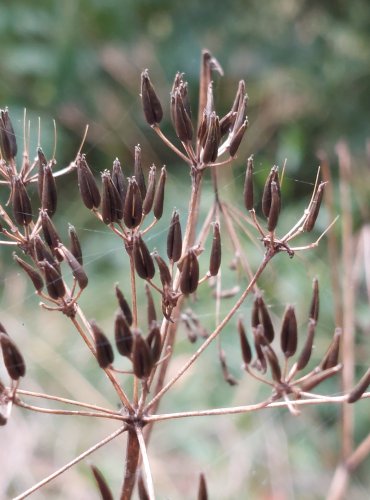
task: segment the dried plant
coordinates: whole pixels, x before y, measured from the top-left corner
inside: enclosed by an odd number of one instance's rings
[[[121,434],[127,435],[126,453],[123,463],[124,474],[120,496],[122,500],[131,498],[136,487],[140,498],[155,499],[155,480],[152,476],[147,450],[153,425],[165,420],[204,416],[242,414],[274,407],[284,407],[297,416],[305,405],[354,402],[368,396],[369,372],[349,391],[334,397],[310,392],[325,380],[341,371],[340,350],[341,328],[335,328],[333,340],[319,363],[307,371],[319,318],[319,283],[314,279],[312,299],[307,316],[307,331],[302,342],[294,306],[288,304],[281,321],[280,338],[276,341],[275,326],[258,284],[261,275],[268,272],[268,264],[281,251],[292,258],[296,252],[313,249],[333,224],[335,219],[317,240],[307,245],[292,244],[303,232],[312,232],[319,213],[327,181],[321,181],[318,172],[312,196],[305,211],[289,231],[281,235],[278,231],[282,202],[281,182],[285,167],[273,166],[266,180],[261,198],[263,222],[257,215],[253,155],[247,159],[243,197],[246,212],[222,199],[219,187],[219,171],[232,165],[248,126],[247,111],[248,98],[244,81],[240,81],[230,111],[220,119],[214,107],[212,72],[223,73],[220,64],[207,50],[202,53],[197,126],[192,114],[187,84],[182,73],[176,73],[170,96],[170,115],[179,144],[175,145],[161,130],[163,109],[147,69],[141,74],[141,98],[146,121],[163,142],[188,166],[191,180],[191,194],[185,227],[181,227],[178,210],[166,214],[164,202],[167,174],[166,168],[152,165],[146,180],[142,166],[140,146],[135,147],[133,177],[127,177],[118,159],[114,160],[112,170],[102,170],[100,187],[81,149],[68,167],[56,171],[54,154],[49,161],[39,146],[34,162],[30,160],[28,141],[29,127],[25,117],[24,148],[21,166],[17,164],[17,141],[7,108],[1,111],[1,183],[11,191],[6,209],[0,206],[2,245],[15,247],[14,260],[31,281],[43,309],[60,312],[68,318],[110,381],[120,403],[119,410],[67,399],[54,395],[35,393],[20,387],[21,379],[25,377],[27,360],[4,326],[0,324],[0,341],[5,367],[11,380],[9,385],[0,384],[0,425],[6,425],[14,405],[29,411],[117,420],[117,430],[52,474],[18,495],[17,499],[25,498],[59,476],[66,470]],[[79,299],[90,284],[83,263],[83,253],[75,227],[69,226],[69,243],[63,242],[52,216],[64,203],[58,199],[55,177],[76,172],[81,200],[87,209],[122,241],[130,269],[130,290],[122,290],[116,284],[117,310],[113,323],[114,335],[107,335],[94,319],[87,319],[79,304]],[[159,409],[160,401],[195,363],[202,362],[204,351],[216,340],[222,376],[231,385],[238,383],[229,371],[226,355],[221,345],[220,332],[233,320],[237,326],[241,352],[240,359],[247,374],[271,388],[271,395],[255,404],[162,414]],[[230,291],[222,291],[222,241],[229,240],[237,259],[236,265],[250,280],[224,318],[220,318],[220,303],[224,297],[238,294],[238,287]],[[189,300],[206,281],[214,286],[216,327],[209,333],[188,306]],[[184,325],[191,343],[200,337],[202,343],[176,372],[169,376],[169,368],[176,354],[177,331],[180,324]],[[197,234],[199,206],[203,179],[207,171],[211,173],[214,190],[214,201]],[[166,257],[151,248],[148,236],[162,216],[168,220]],[[262,244],[260,265],[254,271],[248,259],[243,236],[255,230]],[[109,485],[99,468],[92,466],[93,475],[102,499],[113,498]],[[250,294],[253,298],[250,330],[237,315],[243,302]],[[50,409],[29,404],[27,400],[35,397],[58,402],[62,409]],[[199,479],[198,499],[208,499],[206,479],[202,472]],[[29,185],[38,184],[39,211],[29,193]],[[127,370],[118,369],[115,364],[116,353],[126,359]],[[138,288],[145,284],[146,304],[138,302]],[[131,391],[127,391],[121,382],[123,376],[131,381]],[[209,256],[203,255],[207,238],[211,240]],[[202,275],[203,261],[208,262],[208,271]],[[67,409],[61,405],[76,406],[78,410]]]

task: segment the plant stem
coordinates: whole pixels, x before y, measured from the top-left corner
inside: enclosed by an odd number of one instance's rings
[[[155,500],[154,486],[149,462],[147,453],[147,449],[141,427],[135,426],[136,433],[140,448],[141,454],[142,459],[145,472],[149,500]]]
[[[123,483],[121,493],[120,500],[131,500],[132,494],[135,484],[137,467],[139,462],[140,448],[138,438],[136,433],[131,427],[128,432],[128,436],[126,452],[126,469]]]
[[[36,491],[57,477],[76,464],[98,449],[106,444],[121,434],[127,429],[125,425],[114,432],[98,443],[93,446],[65,465],[47,477],[24,492],[13,499],[14,500],[22,500]]]

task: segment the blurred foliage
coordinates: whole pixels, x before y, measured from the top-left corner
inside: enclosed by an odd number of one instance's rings
[[[242,205],[241,190],[246,155],[255,154],[257,189],[260,193],[270,165],[289,159],[284,181],[282,229],[288,229],[307,207],[316,171],[318,150],[326,151],[337,177],[335,145],[342,136],[347,141],[355,160],[353,209],[356,229],[369,218],[368,183],[363,183],[366,144],[370,136],[368,113],[370,106],[370,11],[367,0],[320,2],[316,0],[284,0],[274,2],[235,0],[217,3],[209,1],[131,0],[2,0],[0,11],[0,107],[8,106],[21,138],[24,106],[32,122],[31,151],[35,151],[38,131],[37,117],[41,116],[41,144],[49,158],[53,149],[52,117],[56,119],[58,130],[57,159],[61,168],[74,158],[87,123],[91,125],[84,150],[96,173],[109,167],[117,155],[128,173],[132,172],[134,144],[141,143],[145,165],[167,163],[169,171],[165,216],[147,241],[151,248],[163,249],[165,232],[174,206],[179,209],[183,222],[187,214],[188,171],[161,143],[143,120],[139,95],[140,72],[147,67],[166,110],[164,129],[174,138],[169,118],[168,102],[173,76],[178,69],[186,73],[195,110],[201,48],[209,48],[224,68],[225,76],[214,81],[217,110],[221,116],[231,105],[239,78],[246,78],[249,97],[249,129],[234,170],[234,180],[226,169],[222,174],[221,195]],[[160,424],[154,436],[151,460],[159,491],[168,491],[168,498],[195,497],[196,474],[203,469],[210,483],[210,498],[241,498],[247,481],[252,499],[272,489],[281,474],[290,484],[291,498],[322,498],[330,482],[338,458],[338,408],[306,409],[298,422],[286,412],[266,412],[235,418],[202,419]],[[0,252],[2,319],[22,342],[30,365],[28,381],[35,389],[102,404],[111,404],[112,391],[65,319],[38,311],[36,298],[16,270],[8,272],[7,259],[11,252]],[[66,418],[54,423],[53,418],[31,415],[16,410],[0,453],[12,446],[19,450],[4,462],[4,479],[11,477],[10,494],[37,481],[106,434],[108,426],[93,422],[86,433],[86,424]],[[55,217],[63,237],[69,221],[74,224],[83,240],[85,263],[91,282],[80,302],[88,317],[94,317],[111,333],[115,302],[112,284],[116,281],[128,292],[128,270],[121,243],[82,206],[77,194],[76,175],[57,179],[60,200],[67,200]],[[332,297],[326,245],[296,257],[293,263],[284,255],[278,256],[260,282],[278,331],[281,316],[287,301],[295,304],[303,336],[313,276],[320,278],[322,305],[315,355],[318,359],[325,350],[334,327]],[[162,410],[167,411],[258,401],[263,396],[258,385],[242,374],[234,321],[224,330],[223,343],[231,370],[240,382],[236,389],[223,385],[215,348],[209,350],[194,371],[178,383],[171,396],[164,399]],[[86,484],[84,465],[69,473],[72,480],[56,483],[52,498],[92,498]],[[110,453],[100,452],[92,459],[100,461],[116,491],[122,476],[121,446],[110,445]],[[211,292],[206,285],[198,293],[197,301],[191,304],[208,330],[214,327],[214,303],[210,301]],[[195,347],[185,341],[185,332],[181,329],[173,368],[179,368]],[[364,400],[356,410],[356,439],[361,440],[369,430]],[[360,500],[368,481],[365,462],[351,488],[351,498]],[[263,252],[258,241],[244,240],[252,266],[257,266]],[[369,363],[368,338],[361,332],[357,356],[361,368]],[[324,210],[314,235],[304,236],[302,245],[313,241],[326,227],[329,217]],[[207,178],[200,212],[204,216],[212,200],[211,181]],[[369,322],[368,309],[364,304],[358,331],[364,332]],[[251,300],[247,300],[240,310],[249,328]],[[25,437],[14,445],[13,434],[28,436],[30,428],[36,437],[33,443]],[[225,263],[233,257],[228,241],[223,243]],[[229,309],[235,298],[222,301],[221,316]],[[340,390],[337,381],[327,387],[330,395]],[[237,282],[234,273],[225,286]],[[8,193],[1,192],[1,201],[5,203]],[[241,288],[247,279],[238,275]]]

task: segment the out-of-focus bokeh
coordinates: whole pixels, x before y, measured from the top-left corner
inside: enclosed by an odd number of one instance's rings
[[[165,109],[164,130],[176,142],[169,115],[169,95],[175,71],[184,71],[195,112],[197,105],[200,52],[205,47],[218,59],[226,75],[214,79],[215,103],[220,117],[230,109],[239,80],[245,78],[249,97],[249,128],[231,176],[225,169],[221,195],[242,205],[242,185],[246,157],[255,154],[256,184],[260,191],[271,165],[287,163],[283,190],[284,230],[302,214],[310,198],[318,165],[326,156],[332,169],[335,209],[339,211],[337,143],[347,144],[352,158],[352,208],[354,232],[360,234],[369,220],[370,9],[367,0],[320,2],[316,0],[284,0],[273,2],[253,0],[210,1],[130,0],[3,0],[0,6],[0,108],[9,107],[22,150],[23,109],[31,123],[31,156],[36,150],[40,117],[41,145],[49,158],[54,148],[53,118],[57,124],[56,157],[61,168],[74,159],[87,123],[90,127],[83,150],[97,176],[118,156],[127,174],[132,173],[134,145],[142,145],[144,167],[166,164],[169,172],[165,217],[148,244],[161,250],[173,207],[178,208],[185,222],[189,187],[188,170],[170,150],[166,149],[144,120],[139,94],[140,72],[147,68]],[[339,408],[306,409],[296,420],[285,411],[267,411],[251,416],[180,421],[159,424],[151,442],[150,458],[160,498],[195,498],[198,473],[204,471],[209,482],[210,498],[324,498],[340,455]],[[9,265],[11,252],[0,246],[0,319],[24,347],[29,368],[24,387],[100,404],[117,404],[111,389],[65,318],[37,310],[37,300],[23,275]],[[115,425],[78,421],[78,417],[56,417],[28,414],[16,409],[10,423],[0,431],[0,493],[10,497],[36,482],[109,433]],[[80,301],[88,317],[94,317],[111,333],[115,304],[113,286],[116,281],[129,291],[128,268],[119,239],[92,218],[79,199],[75,173],[57,180],[60,201],[55,223],[65,237],[68,222],[74,223],[83,241],[85,261],[91,284]],[[318,249],[292,260],[280,255],[260,283],[278,329],[286,302],[295,303],[303,336],[313,276],[319,276],[322,291],[321,328],[316,345],[318,360],[325,350],[335,326],[327,247],[324,240]],[[163,402],[163,412],[258,402],[266,394],[240,370],[241,361],[234,322],[225,332],[224,345],[232,371],[240,381],[236,388],[231,388],[222,381],[215,348],[206,353],[203,360]],[[34,498],[97,498],[86,463],[81,465]],[[98,452],[91,460],[102,469],[117,492],[122,475],[123,439]],[[360,281],[361,300],[357,303],[358,367],[360,374],[370,359],[369,339],[365,335],[370,323],[365,284]],[[214,326],[214,303],[206,286],[192,305],[210,331]],[[350,498],[361,500],[370,488],[366,461],[351,482]],[[356,440],[368,434],[366,402],[360,402],[356,411]],[[181,333],[173,369],[179,368],[194,349]],[[314,235],[305,239],[303,245],[315,240],[331,219],[325,208]],[[245,239],[252,264],[257,266],[264,250]],[[206,178],[201,210],[204,215],[212,198],[210,178]],[[251,301],[246,301],[241,310],[248,326]],[[329,394],[341,393],[338,381],[326,385]],[[233,299],[222,304],[223,315],[233,303]],[[9,193],[0,189],[0,200],[5,203]],[[225,242],[225,260],[233,256]],[[340,223],[333,230],[341,241]],[[358,251],[358,267],[365,257]],[[226,285],[235,286],[229,277]]]

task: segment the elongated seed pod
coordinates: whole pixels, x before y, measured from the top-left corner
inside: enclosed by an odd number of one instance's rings
[[[49,251],[47,247],[39,235],[34,236],[34,254],[37,262],[42,262],[43,260],[47,260],[51,265],[55,265],[55,260],[53,256]]]
[[[82,266],[70,251],[68,248],[61,244],[60,243],[58,249],[62,252],[65,259],[72,271],[72,273],[78,284],[81,290],[87,287],[88,282],[88,278],[85,271]]]
[[[55,251],[59,244],[61,239],[51,219],[46,211],[42,210],[40,212],[41,221],[41,225],[43,232],[45,240],[53,254],[60,262],[62,259],[59,253]]]
[[[121,165],[117,157],[113,163],[112,174],[112,181],[116,188],[119,194],[121,201],[122,209],[123,209],[125,201],[128,186],[128,182],[126,177],[124,176]]]
[[[129,325],[127,320],[121,310],[116,314],[114,327],[115,341],[118,352],[123,356],[130,357],[132,351],[133,345],[133,336]]]
[[[163,117],[163,112],[162,107],[154,88],[151,82],[148,74],[148,70],[145,70],[141,75],[141,95],[144,114],[148,124],[152,126],[160,123]]]
[[[197,134],[197,137],[200,148],[204,148],[205,141],[207,136],[208,126],[208,116],[206,110],[203,111],[202,119],[199,126]],[[221,132],[220,130],[220,134],[221,136]]]
[[[172,282],[170,271],[165,261],[159,256],[158,252],[154,252],[153,256],[157,263],[160,274],[160,278],[163,288],[168,287],[171,285],[171,280]]]
[[[162,346],[162,340],[159,326],[155,323],[153,323],[151,327],[148,335],[146,339],[151,352],[151,355],[153,364],[157,363],[160,357]]]
[[[153,208],[153,213],[156,219],[160,219],[161,218],[163,213],[164,199],[165,186],[167,175],[166,167],[164,165],[161,170],[161,172],[157,188],[154,199]]]
[[[79,155],[76,161],[77,167],[78,181],[78,185],[82,200],[86,207],[91,210],[100,207],[101,198],[99,190],[97,184],[93,175],[86,161],[85,155]]]
[[[215,112],[212,112],[208,121],[208,125],[207,134],[205,139],[202,160],[204,164],[211,163],[215,162],[217,158],[218,154],[218,149],[221,137],[219,124],[219,120]]]
[[[287,359],[295,354],[297,346],[297,324],[295,312],[294,307],[288,304],[285,311],[282,322],[280,340],[281,345],[281,349]]]
[[[23,226],[28,226],[32,221],[32,210],[31,201],[29,197],[26,189],[23,182],[20,177],[21,176],[16,175],[13,179],[12,202],[13,212],[14,218],[18,225]]]
[[[147,342],[141,335],[139,331],[136,331],[134,335],[134,339],[132,357],[133,369],[135,376],[141,379],[145,379],[149,377],[153,366],[153,362],[152,357],[151,350]]]
[[[40,274],[30,265],[15,254],[12,255],[14,259],[19,265],[27,274],[31,280],[36,290],[36,291],[40,292],[43,288],[44,285],[43,280]]]
[[[182,251],[182,234],[180,221],[178,212],[174,210],[172,216],[168,233],[167,238],[167,255],[171,262],[176,262],[180,259]]]
[[[233,112],[231,109],[227,114],[222,117],[219,122],[220,124],[220,133],[221,137],[222,137],[230,132],[233,127],[235,120],[236,116],[236,112]]]
[[[147,300],[147,320],[149,329],[151,328],[152,324],[156,324],[157,318],[154,301],[153,298],[150,288],[148,284],[145,285],[145,289]]]
[[[281,370],[280,366],[279,361],[274,350],[273,350],[269,344],[267,344],[263,346],[263,351],[268,362],[270,366],[271,372],[272,377],[274,381],[280,383],[281,381]]]
[[[268,219],[271,206],[272,197],[271,188],[271,182],[274,181],[276,182],[277,167],[273,166],[265,183],[262,198],[262,211],[266,218]]]
[[[114,355],[112,347],[110,342],[106,336],[101,329],[93,319],[90,323],[91,329],[94,337],[94,341],[96,352],[96,358],[100,367],[104,369],[113,363],[114,359]]]
[[[174,106],[174,112],[175,130],[177,135],[182,142],[188,142],[192,140],[193,134],[193,128],[191,120],[187,113],[184,105],[183,98],[179,89],[176,89],[174,97],[175,101]]]
[[[335,329],[333,338],[319,366],[323,370],[331,368],[338,364],[340,344],[341,337],[342,333],[342,329],[338,327]]]
[[[326,182],[321,182],[317,189],[311,204],[310,203],[309,210],[307,217],[303,225],[303,231],[309,232],[313,230],[316,221],[318,216],[322,201]]]
[[[249,211],[254,208],[254,204],[253,181],[253,171],[254,167],[253,156],[252,154],[247,161],[247,166],[245,178],[244,189],[244,202],[245,208]]]
[[[128,229],[132,229],[136,227],[140,224],[142,217],[142,200],[140,191],[137,183],[135,178],[130,178],[126,195],[123,213],[123,220]]]
[[[239,148],[245,133],[248,127],[248,119],[246,118],[231,140],[229,148],[229,153],[231,157],[235,156]]]
[[[215,222],[213,226],[213,237],[210,257],[209,272],[210,276],[217,276],[221,263],[221,242],[219,222]]]
[[[38,191],[38,195],[41,202],[42,200],[43,191],[44,175],[44,168],[48,163],[48,162],[44,153],[41,147],[37,147],[37,153],[38,161],[37,159],[38,169],[37,179]]]
[[[369,386],[370,384],[370,368],[369,368],[352,390],[350,392],[348,396],[347,402],[350,403],[354,403],[360,399]]]
[[[82,251],[79,239],[76,231],[74,226],[70,224],[68,226],[68,230],[70,242],[70,250],[71,252],[82,267],[83,264],[83,258]]]
[[[261,295],[257,299],[259,319],[259,323],[263,326],[263,335],[270,344],[273,340],[275,335],[272,321],[266,305]]]
[[[254,367],[262,373],[266,373],[267,369],[267,364],[266,359],[264,353],[262,349],[262,344],[266,345],[266,339],[264,338],[262,325],[259,325],[257,329],[253,328],[254,342],[255,350],[257,357],[252,366]]]
[[[315,387],[321,383],[325,380],[335,375],[342,368],[340,364],[336,367],[338,368],[333,370],[334,367],[332,368],[317,372],[308,378],[304,380],[299,384],[302,391],[305,392],[312,390]]]
[[[246,85],[245,87],[245,82],[244,80],[240,80],[238,84],[238,87],[231,110],[231,111],[236,113],[239,109],[240,108],[240,104],[243,100],[245,95]]]
[[[143,279],[152,279],[155,274],[155,268],[154,264],[153,259],[147,247],[140,234],[135,236],[133,246],[133,255],[135,267],[137,274]]]
[[[56,300],[65,296],[66,292],[65,286],[61,275],[59,270],[55,266],[51,265],[48,261],[45,260],[39,263],[40,268],[44,273],[46,286],[49,295],[52,299]]]
[[[306,336],[306,340],[299,357],[297,363],[297,370],[301,370],[306,367],[310,359],[312,351],[315,332],[316,322],[310,318],[308,325],[307,335]]]
[[[52,171],[50,164],[49,164],[44,167],[44,175],[42,197],[41,201],[42,209],[47,211],[49,218],[53,216],[56,210],[57,206],[57,192],[55,180]]]
[[[257,328],[260,323],[259,312],[259,296],[256,296],[254,300],[252,309],[251,318],[251,325],[253,329]]]
[[[239,336],[242,355],[242,358],[245,365],[249,365],[251,362],[252,358],[252,354],[249,342],[248,341],[245,329],[242,321],[241,318],[238,318],[238,322],[237,324]]]
[[[141,155],[141,149],[140,145],[135,146],[134,163],[134,176],[138,184],[142,200],[144,200],[146,195],[146,187],[145,180],[142,168]]]
[[[91,464],[91,469],[101,496],[102,500],[113,500],[113,496],[109,487],[103,475],[99,469],[95,466]]]
[[[9,115],[8,108],[5,108],[5,110],[0,110],[0,144],[3,157],[8,161],[14,158],[17,154],[17,144],[13,126]]]
[[[201,473],[199,478],[198,495],[197,499],[200,500],[208,500],[208,495],[206,481],[205,477],[203,473]]]
[[[180,276],[180,289],[183,294],[188,295],[195,292],[198,286],[199,276],[199,265],[197,257],[194,251],[190,249],[183,259],[182,264]]]
[[[17,380],[21,377],[25,377],[26,369],[24,359],[19,349],[11,338],[6,333],[0,332],[0,343],[2,351],[5,367],[9,375],[12,380]]]
[[[268,219],[268,229],[270,232],[275,230],[278,220],[281,202],[280,201],[280,193],[276,182],[272,180],[271,185],[271,204]]]
[[[119,222],[123,216],[123,211],[121,199],[119,194],[115,186],[112,181],[110,173],[107,169],[102,174],[102,181],[103,185],[102,194],[102,216],[104,224],[110,224],[115,222]]]
[[[319,287],[318,280],[315,278],[313,281],[313,293],[310,307],[309,318],[313,320],[317,323],[319,314]]]
[[[129,305],[118,285],[115,286],[115,291],[119,306],[129,326],[130,325],[131,327],[133,320],[133,318],[130,306]]]
[[[145,215],[149,214],[152,209],[154,200],[156,184],[156,167],[153,163],[149,171],[148,181],[148,185],[142,207],[143,214]]]

